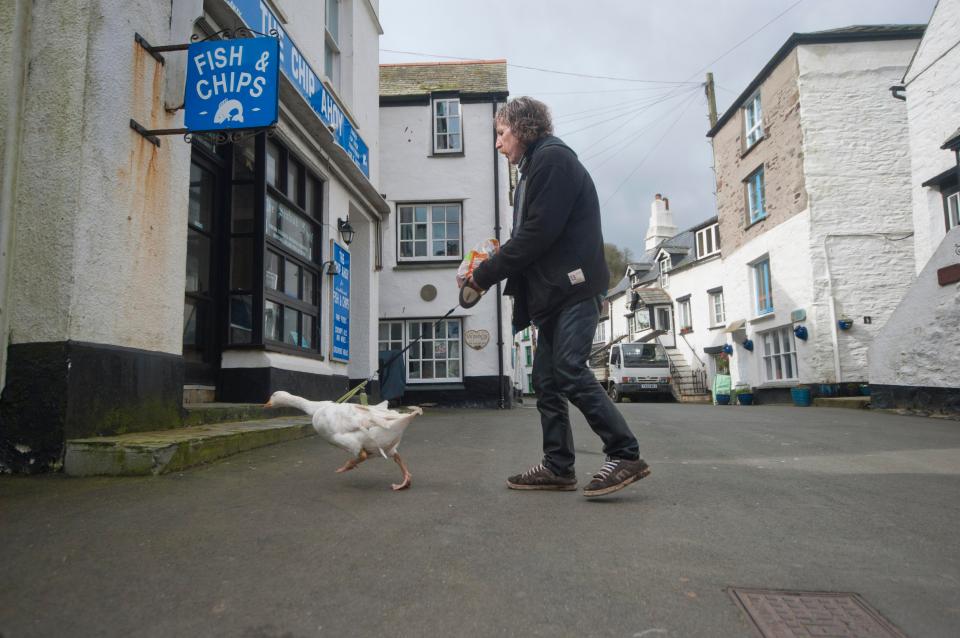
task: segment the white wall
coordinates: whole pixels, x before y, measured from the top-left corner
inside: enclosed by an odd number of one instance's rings
[[[956,165],[954,153],[939,148],[960,126],[960,47],[955,46],[960,28],[960,0],[940,0],[911,66],[905,77],[912,171],[911,178],[916,272],[920,272],[946,233],[944,219],[942,197],[937,189],[921,186],[922,183]]]
[[[837,382],[867,380],[867,348],[913,280],[913,248],[908,237],[911,230],[910,172],[905,105],[891,97],[889,87],[898,83],[918,41],[914,40],[891,41],[806,45],[798,49],[800,104],[805,179],[811,223],[808,237],[813,299],[805,307],[819,333],[807,343],[816,351],[809,361],[821,380]],[[836,330],[836,319],[847,316],[856,323],[849,331]],[[835,347],[839,353],[839,363],[834,357]]]
[[[755,387],[774,387],[778,385],[793,385],[797,382],[763,383],[761,372],[762,345],[757,333],[792,324],[791,310],[807,308],[808,321],[803,322],[810,334],[807,342],[797,340],[797,359],[800,383],[822,382],[830,368],[817,353],[815,344],[830,340],[829,327],[811,322],[810,309],[813,299],[809,247],[800,238],[808,237],[810,232],[809,211],[804,211],[759,236],[722,260],[722,277],[728,325],[737,320],[746,320],[745,329],[729,336],[735,348],[730,360],[731,374],[734,383],[743,382]],[[770,260],[771,282],[774,312],[757,317],[753,283],[753,270],[750,264],[768,254]],[[751,353],[741,346],[744,337],[754,340],[754,349]]]
[[[455,278],[459,260],[443,265],[397,265],[397,226],[396,203],[462,201],[464,255],[482,240],[494,237],[494,185],[493,108],[491,103],[461,104],[464,147],[464,157],[431,157],[431,107],[427,105],[380,107],[381,154],[381,187],[394,211],[383,227],[383,247],[384,269],[382,275],[379,318],[438,318],[458,304],[458,290]],[[463,318],[463,330],[487,330],[490,334],[490,343],[480,351],[465,347],[463,369],[465,376],[496,376],[498,371],[495,287],[472,309],[458,308],[451,316]],[[512,211],[507,200],[508,177],[506,160],[498,155],[500,198],[501,242],[509,238]],[[504,375],[512,377],[510,350],[512,341],[510,322],[511,302],[504,297],[503,304]],[[429,303],[421,299],[420,291],[426,283],[435,286],[439,294]]]
[[[75,340],[180,354],[181,349],[186,248],[186,225],[190,147],[178,137],[165,137],[158,149],[129,128],[130,117],[151,128],[178,128],[182,118],[162,109],[164,68],[132,40],[135,29],[153,43],[170,42],[169,3],[71,0],[63,2],[34,4],[31,8],[29,46],[30,70],[26,78],[23,128],[19,152],[19,178],[13,199],[17,240],[12,262],[10,297],[10,339],[12,343]]]
[[[726,342],[727,335],[723,330],[726,324],[717,328],[711,327],[710,297],[706,291],[723,285],[726,296],[723,262],[718,257],[714,257],[678,270],[670,271],[667,290],[674,301],[673,309],[676,332],[676,346],[693,369],[709,364],[710,356],[703,352],[704,347],[722,345]],[[692,332],[680,336],[680,316],[676,300],[690,294]]]
[[[875,384],[927,387],[958,387],[957,372],[957,354],[960,350],[960,285],[955,283],[944,286],[938,285],[937,272],[939,268],[958,263],[957,247],[960,243],[960,226],[948,233],[937,250],[925,266],[913,287],[891,315],[884,330],[874,340],[870,350],[870,383]]]

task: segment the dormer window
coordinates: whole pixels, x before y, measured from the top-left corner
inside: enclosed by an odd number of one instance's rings
[[[714,224],[696,232],[696,241],[697,259],[701,259],[705,257],[719,253],[720,249],[719,234],[719,224]]]
[[[751,98],[743,108],[744,122],[745,145],[748,150],[750,148],[763,137],[761,101],[759,91]]]
[[[463,153],[463,147],[460,102],[459,98],[448,98],[444,99],[434,99],[433,106],[434,154],[454,153]]]
[[[669,282],[668,273],[671,268],[671,257],[667,254],[663,254],[658,261],[660,284],[661,288],[666,288]]]

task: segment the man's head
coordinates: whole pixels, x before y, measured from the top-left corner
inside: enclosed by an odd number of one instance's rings
[[[544,103],[529,97],[519,97],[508,102],[499,109],[495,117],[496,133],[496,147],[512,164],[517,164],[530,144],[553,133],[553,127],[549,109]]]

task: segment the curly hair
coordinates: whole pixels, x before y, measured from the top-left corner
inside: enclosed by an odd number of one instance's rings
[[[511,100],[499,108],[496,115],[496,121],[507,125],[518,140],[526,145],[544,137],[553,134],[553,126],[550,111],[546,104],[535,99],[524,96]]]

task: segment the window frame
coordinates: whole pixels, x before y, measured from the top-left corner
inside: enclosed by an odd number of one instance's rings
[[[342,8],[340,0],[325,0],[324,7],[324,74],[333,88],[339,92],[342,78],[341,66],[340,28]],[[336,7],[336,12],[334,28],[336,33],[331,32],[330,6]]]
[[[717,223],[696,231],[696,241],[697,259],[702,259],[720,253],[720,246],[719,223]],[[713,248],[710,250],[704,250],[709,244]]]
[[[465,143],[463,125],[463,105],[459,96],[436,96],[431,99],[431,118],[432,142],[431,146],[433,155],[460,155],[464,154]],[[449,115],[439,116],[437,113],[439,104],[448,104],[451,103],[457,103],[457,114],[454,116],[458,123],[458,134],[448,131],[441,133],[438,130],[439,119],[449,120],[453,118]],[[459,135],[459,147],[442,149],[438,147],[438,140],[441,135],[446,136]]]
[[[721,327],[725,325],[725,303],[722,289],[716,290],[708,291],[708,299],[710,318],[710,327]],[[719,313],[717,312],[718,302],[719,299]]]
[[[688,296],[677,300],[677,311],[678,319],[677,323],[680,334],[693,331],[692,320],[692,309],[690,296]]]
[[[454,384],[463,382],[465,375],[464,339],[463,320],[458,317],[451,317],[441,321],[444,326],[454,323],[458,325],[458,337],[454,338],[443,337],[443,340],[449,343],[455,341],[458,345],[458,355],[457,359],[446,358],[442,360],[448,363],[452,361],[457,361],[459,366],[459,376],[439,378],[415,378],[411,376],[411,364],[415,361],[422,362],[428,360],[423,358],[413,359],[412,354],[417,347],[412,347],[406,350],[403,355],[406,383],[410,385],[439,384]],[[410,327],[414,324],[420,324],[421,331],[424,325],[434,326],[437,322],[437,318],[413,318],[409,319],[381,319],[378,324],[378,352],[382,351],[381,346],[384,342],[380,337],[379,326],[401,324],[402,328],[402,336],[401,349],[405,348],[413,342],[415,338],[411,336],[411,331]],[[419,345],[437,342],[437,337],[420,339]],[[387,343],[395,343],[391,336]],[[435,362],[437,358],[430,358],[430,362]]]
[[[657,260],[659,273],[659,277],[661,288],[667,288],[669,284],[669,273],[671,269],[671,259],[670,255],[665,253]]]
[[[753,94],[742,108],[744,128],[744,146],[745,150],[749,150],[764,138],[763,119],[761,96],[759,90]]]
[[[762,164],[757,169],[750,173],[744,181],[746,193],[746,199],[747,227],[767,218],[768,214],[766,209],[765,188],[765,170]],[[756,206],[757,200],[759,198],[759,206]]]
[[[753,294],[755,303],[754,308],[757,317],[767,316],[774,312],[774,303],[772,293],[772,272],[769,255],[755,261],[750,264],[752,271]],[[762,301],[766,301],[766,305],[761,305]]]
[[[756,333],[760,344],[761,356],[759,361],[761,377],[764,383],[791,383],[799,380],[796,343],[794,337],[792,327],[787,325]],[[790,369],[794,372],[792,376],[783,375],[778,378],[767,373],[778,369],[782,371]],[[776,341],[768,341],[768,337],[772,337]]]
[[[442,202],[405,202],[396,204],[395,260],[397,264],[420,263],[447,263],[460,261],[464,254],[463,201],[444,201]],[[455,206],[459,209],[458,228],[458,237],[459,253],[455,255],[434,256],[430,254],[435,240],[433,234],[434,223],[433,218],[434,207],[447,207]],[[419,241],[426,241],[427,254],[419,257],[415,255],[408,257],[402,256],[401,246],[404,241],[413,242],[415,251],[415,244]],[[426,238],[422,240],[416,239],[416,211],[417,207],[426,207],[427,221],[423,222],[426,226]],[[407,240],[402,239],[402,227],[407,224],[401,221],[402,213],[405,208],[411,209],[413,221],[408,223],[413,226],[413,239]],[[449,226],[450,222],[444,219],[445,226]],[[451,239],[444,237],[443,241]]]
[[[942,196],[944,208],[944,215],[946,232],[950,232],[955,227],[960,226],[960,188],[955,186],[942,192]],[[955,205],[951,212],[951,203]]]

